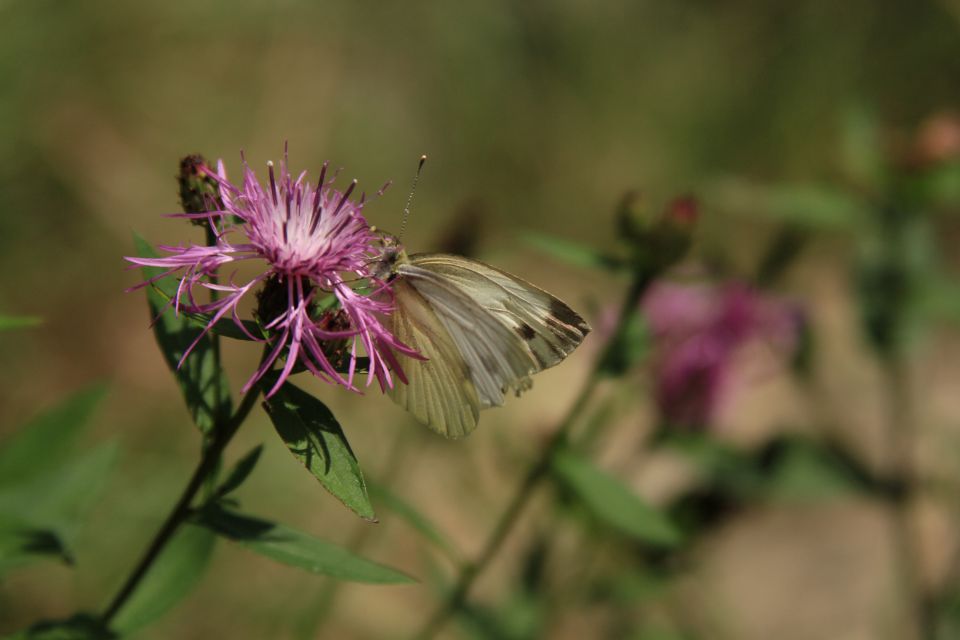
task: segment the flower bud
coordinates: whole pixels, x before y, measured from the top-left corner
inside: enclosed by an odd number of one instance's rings
[[[699,205],[695,198],[687,195],[675,199],[668,204],[660,218],[647,230],[645,241],[645,246],[640,249],[647,254],[649,267],[657,272],[661,272],[674,265],[682,259],[692,244],[693,235],[699,216]]]
[[[201,213],[222,208],[217,182],[209,175],[210,169],[202,155],[196,154],[184,157],[180,162],[180,169],[178,177],[179,190],[182,209],[186,213]],[[205,227],[209,222],[204,218],[193,220],[193,223]]]

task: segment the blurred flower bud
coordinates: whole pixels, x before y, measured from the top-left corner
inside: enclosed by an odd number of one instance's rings
[[[690,246],[699,216],[699,205],[693,196],[684,196],[676,198],[669,203],[658,218],[652,219],[638,214],[635,204],[638,198],[637,192],[628,192],[621,201],[617,214],[617,225],[621,236],[633,245],[634,261],[636,268],[649,274],[656,274],[662,272],[683,258]]]
[[[189,214],[200,213],[221,209],[219,190],[216,180],[208,175],[211,170],[202,155],[194,154],[184,157],[180,162],[180,168],[178,179],[181,204],[184,212]],[[210,222],[205,218],[199,218],[191,221],[200,226],[207,226]]]
[[[617,207],[616,212],[617,231],[621,237],[629,241],[641,242],[645,239],[648,225],[642,220],[643,216],[637,205],[641,194],[635,190],[630,190],[623,195]]]
[[[651,251],[654,258],[656,267],[661,270],[671,266],[683,258],[692,243],[693,234],[699,217],[699,204],[693,196],[684,196],[675,199],[668,204],[663,214],[650,231]]]
[[[915,164],[922,166],[936,164],[960,157],[960,114],[952,112],[942,112],[927,118],[921,125],[914,139],[913,157]]]
[[[674,199],[667,207],[663,218],[678,228],[685,228],[692,229],[699,217],[699,204],[693,196],[686,195]]]

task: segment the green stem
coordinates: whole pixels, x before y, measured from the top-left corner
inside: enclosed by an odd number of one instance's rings
[[[106,628],[136,589],[179,528],[191,514],[190,507],[198,492],[211,472],[217,468],[220,456],[252,409],[259,395],[260,389],[259,385],[248,391],[241,404],[226,424],[217,430],[214,437],[204,451],[198,465],[179,499],[154,537],[141,559],[100,617],[100,621]]]
[[[550,472],[555,454],[568,443],[570,432],[586,408],[603,376],[603,372],[616,357],[616,350],[620,348],[630,322],[634,316],[640,299],[652,281],[655,273],[646,271],[637,274],[626,293],[613,334],[597,359],[587,380],[567,414],[537,459],[527,472],[506,509],[497,522],[485,545],[476,559],[462,566],[452,591],[414,637],[420,640],[430,640],[441,630],[449,619],[466,601],[473,584],[494,558],[526,507],[539,483]]]
[[[212,341],[212,351],[214,362],[214,367],[216,371],[221,371],[221,342],[218,336],[214,335]],[[216,395],[212,406],[217,407],[219,416],[219,408],[229,405],[223,402],[224,398],[220,396],[223,391],[221,385],[215,385],[214,390]],[[216,234],[213,228],[208,225],[205,227],[206,235],[206,242],[207,246],[212,246],[216,245],[217,239]],[[219,298],[219,291],[212,287],[209,291],[209,298],[211,303],[216,302]],[[215,285],[219,283],[218,273],[215,271],[209,275],[209,282]]]
[[[599,376],[592,375],[578,397],[573,406],[542,452],[538,459],[528,471],[476,560],[461,567],[457,582],[445,601],[430,618],[419,633],[415,637],[422,640],[428,640],[441,630],[449,618],[465,603],[474,582],[495,556],[520,516],[523,512],[540,480],[549,472],[554,455],[567,441],[570,429],[583,411],[599,381]]]
[[[894,474],[904,488],[903,495],[893,504],[895,544],[905,599],[921,640],[929,640],[935,637],[935,617],[920,580],[911,525],[911,509],[920,489],[920,479],[916,466],[916,434],[913,426],[907,366],[902,354],[894,353],[886,358],[884,372],[887,391],[889,426],[889,437],[893,447],[896,468]]]
[[[217,453],[212,463],[213,467],[205,474],[205,478],[201,483],[205,499],[212,497],[215,490],[221,464],[222,451]],[[213,388],[214,396],[211,406],[215,408],[214,419],[217,423],[225,418],[223,414],[224,408],[229,412],[230,404],[229,398],[223,398],[224,392],[229,396],[229,389],[224,389],[222,384],[215,384]],[[221,345],[220,336],[211,332],[211,351],[214,363],[214,371],[222,372]],[[219,429],[213,429],[213,439],[208,433],[201,439],[201,461],[207,456],[207,449],[212,447]],[[206,246],[216,246],[217,238],[216,233],[210,225],[204,225]],[[209,291],[209,301],[214,304],[219,298],[219,291],[212,287]],[[215,285],[219,283],[219,278],[216,270],[208,276],[210,283]]]

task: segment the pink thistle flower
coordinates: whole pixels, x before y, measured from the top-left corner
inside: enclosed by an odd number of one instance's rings
[[[417,358],[422,357],[393,336],[381,321],[393,309],[393,297],[388,285],[374,277],[371,266],[379,254],[379,240],[362,215],[363,202],[349,199],[356,186],[355,179],[342,193],[331,186],[336,177],[326,181],[326,162],[315,185],[306,181],[306,171],[294,179],[289,172],[285,155],[277,173],[272,162],[268,163],[269,184],[262,185],[245,162],[241,185],[228,181],[222,160],[216,173],[206,170],[218,185],[223,208],[173,216],[207,221],[217,238],[213,245],[160,246],[168,255],[158,258],[125,257],[132,264],[168,269],[161,277],[181,271],[179,288],[172,303],[175,309],[212,315],[200,337],[227,314],[246,332],[238,315],[238,303],[260,284],[271,291],[262,295],[258,315],[262,326],[272,337],[268,355],[242,388],[245,394],[285,352],[284,364],[267,398],[277,391],[299,363],[324,381],[358,391],[354,381],[360,349],[368,357],[367,387],[376,379],[382,390],[406,379],[395,353]],[[213,281],[222,266],[249,260],[264,261],[265,270],[241,285],[232,276],[226,284]],[[346,373],[338,370],[339,361],[330,361],[331,344],[349,344],[349,359]],[[334,309],[316,319],[315,305],[324,294],[334,295],[343,314]],[[210,302],[197,302],[196,287],[218,292],[220,297]],[[200,336],[183,354],[182,363],[199,340]],[[365,282],[364,288],[355,290],[349,283]]]
[[[643,305],[655,342],[656,353],[654,362],[655,398],[661,415],[673,425],[683,427],[703,427],[712,423],[728,397],[734,372],[735,357],[741,348],[754,339],[765,340],[781,353],[790,354],[797,348],[799,333],[798,312],[792,305],[762,293],[742,283],[731,283],[721,286],[660,284],[653,287],[644,298]]]

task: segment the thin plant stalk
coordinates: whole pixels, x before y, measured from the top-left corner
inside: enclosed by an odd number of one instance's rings
[[[902,589],[908,606],[908,610],[921,640],[931,640],[935,634],[935,619],[921,582],[911,523],[911,509],[920,489],[921,481],[916,466],[916,436],[910,399],[907,365],[901,353],[894,353],[884,359],[884,375],[888,405],[889,437],[895,456],[895,474],[904,490],[898,500],[894,501],[894,541]]]
[[[456,613],[468,599],[471,587],[495,557],[527,506],[541,480],[546,477],[552,467],[554,456],[568,444],[571,431],[579,420],[592,399],[604,375],[604,371],[616,349],[621,348],[627,328],[637,312],[639,301],[652,281],[655,274],[651,271],[642,271],[635,276],[625,296],[614,331],[596,361],[586,382],[566,415],[536,460],[528,470],[476,559],[462,566],[453,587],[446,598],[414,637],[419,640],[429,640],[441,631],[452,615]]]
[[[213,437],[205,448],[194,472],[180,497],[157,532],[141,558],[124,583],[100,617],[101,622],[106,628],[132,595],[171,539],[191,514],[191,506],[200,490],[218,467],[221,455],[254,406],[259,396],[260,384],[246,392],[243,400],[229,420],[215,427]]]

